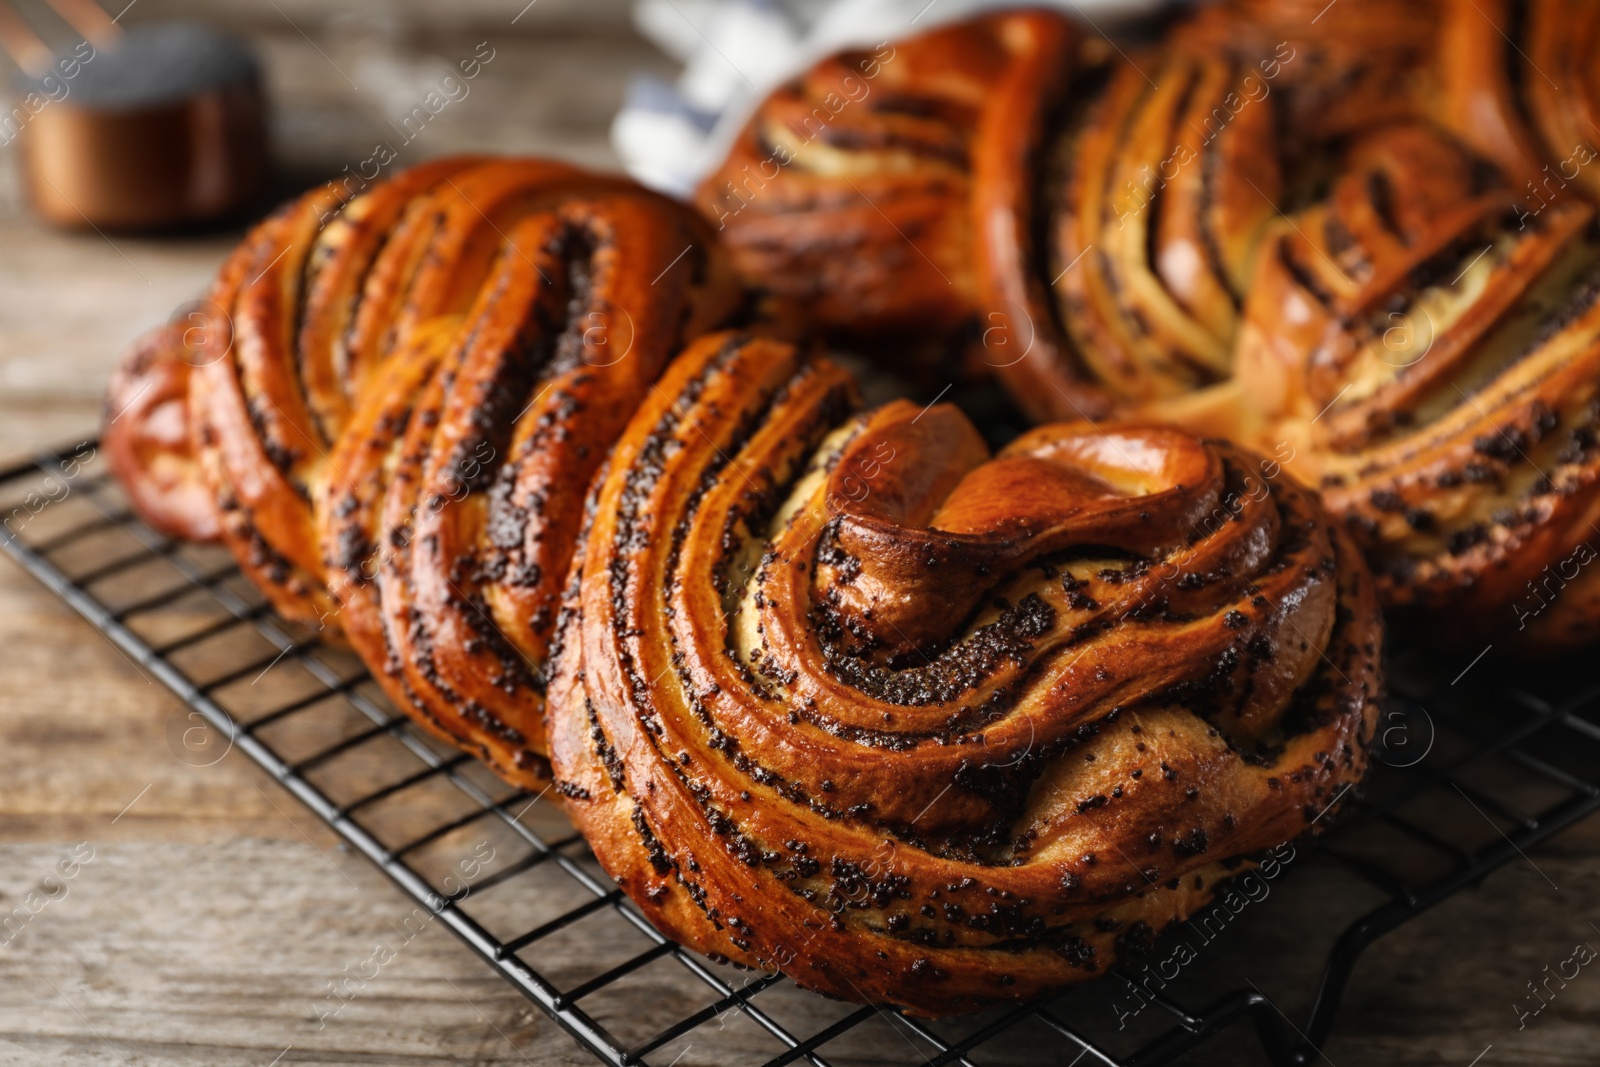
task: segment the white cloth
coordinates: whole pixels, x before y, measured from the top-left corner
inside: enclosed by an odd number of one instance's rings
[[[641,32],[685,66],[675,85],[647,75],[635,78],[612,128],[612,141],[628,172],[642,182],[671,195],[684,196],[719,162],[755,106],[775,87],[821,58],[843,48],[899,39],[984,9],[1018,6],[1015,0],[636,0],[633,19]],[[1162,0],[1055,0],[1053,5],[1091,21],[1106,14],[1125,14],[1157,8]]]

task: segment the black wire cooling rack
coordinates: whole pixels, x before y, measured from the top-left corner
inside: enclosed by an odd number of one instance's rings
[[[220,549],[165,539],[135,519],[90,442],[0,472],[0,546],[189,706],[168,732],[174,754],[191,763],[213,762],[235,747],[249,756],[604,1063],[615,1064],[809,1064],[1140,1065],[1168,1063],[1207,1041],[1251,1044],[1248,1019],[1267,1063],[1299,1065],[1318,1058],[1359,955],[1374,941],[1600,807],[1600,685],[1575,668],[1541,666],[1536,684],[1523,685],[1493,661],[1452,664],[1444,674],[1424,656],[1391,653],[1390,689],[1375,772],[1314,846],[1299,842],[1235,885],[1237,890],[1104,978],[1049,1000],[937,1023],[823,999],[779,978],[715,963],[661,937],[607,879],[550,799],[514,790],[398,717],[352,655],[276,617]],[[1315,907],[1286,907],[1286,894],[1312,895]],[[1321,918],[1288,928],[1300,914]]]

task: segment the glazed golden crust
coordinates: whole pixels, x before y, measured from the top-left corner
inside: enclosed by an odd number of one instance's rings
[[[126,490],[137,513],[152,527],[170,537],[196,541],[212,541],[219,537],[218,517],[212,494],[200,473],[191,442],[188,406],[194,343],[203,325],[181,320],[143,336],[119,364],[108,387],[102,442],[112,469]]]
[[[1251,407],[1240,432],[1249,439],[1288,441],[1301,455],[1289,468],[1318,485],[1364,546],[1385,600],[1404,615],[1447,618],[1452,639],[1513,639],[1529,649],[1560,647],[1599,637],[1600,586],[1587,572],[1600,513],[1600,462],[1595,438],[1600,382],[1600,235],[1591,206],[1576,198],[1534,215],[1499,188],[1477,188],[1461,150],[1428,128],[1400,125],[1358,141],[1331,195],[1276,226],[1263,254],[1247,309],[1236,378]]]
[[[845,373],[781,343],[729,333],[694,342],[637,412],[596,484],[558,635],[550,707],[556,785],[603,864],[659,927],[695,948],[789,976],[833,996],[939,1014],[1030,996],[1104,972],[1123,937],[1138,937],[1189,914],[1249,856],[1303,833],[1364,770],[1377,709],[1379,622],[1373,586],[1350,541],[1275,463],[1177,431],[1136,425],[1040,427],[994,457],[955,409],[898,403],[858,416]]]
[[[1261,56],[1275,37],[1292,49],[1269,93],[1235,113],[1224,132],[1246,137],[1252,115],[1263,117],[1249,153],[1216,166],[1206,181],[1219,197],[1229,176],[1282,173],[1279,189],[1256,188],[1269,220],[1240,245],[1250,284],[1225,337],[1220,385],[1157,389],[1142,365],[1119,391],[1148,414],[1226,434],[1260,449],[1294,448],[1293,474],[1323,489],[1326,503],[1344,518],[1376,570],[1383,601],[1432,640],[1517,642],[1527,650],[1551,651],[1600,637],[1600,583],[1586,573],[1600,505],[1589,444],[1600,362],[1586,326],[1593,249],[1589,135],[1579,136],[1591,100],[1589,71],[1576,60],[1596,27],[1589,7],[1536,1],[1486,5],[1340,5],[1311,33],[1290,8],[1244,2],[1212,8],[1174,34],[1166,52]],[[1155,328],[1118,337],[1081,329],[1082,303],[1063,301],[1062,311],[1088,365],[1131,362],[1165,336]],[[1158,323],[1132,285],[1114,289],[1097,304],[1143,324]],[[1071,228],[1084,214],[1068,205],[1058,216],[1059,258],[1075,254]],[[1105,128],[1093,118],[1063,147],[1080,161]],[[1184,210],[1177,181],[1162,183],[1159,217]],[[1119,234],[1103,223],[1076,242],[1117,248]],[[1126,137],[1111,150],[1120,165],[1137,154],[1138,142]],[[1159,262],[1165,239],[1148,244]]]
[[[741,300],[733,275],[699,217],[622,179],[595,176],[556,162],[455,157],[422,165],[354,195],[335,186],[314,190],[259,225],[225,264],[207,302],[208,328],[187,359],[188,472],[213,503],[219,535],[281,614],[348,638],[398,707],[522,786],[545,781],[542,665],[589,478],[638,402],[682,341],[725,320]],[[145,506],[137,488],[153,481],[135,461],[124,476],[143,515],[160,520],[178,508]],[[174,354],[170,328],[143,345]]]
[[[1600,372],[1583,330],[1592,197],[1600,196],[1600,79],[1591,60],[1600,37],[1600,9],[1580,0],[1392,1],[1234,0],[1201,7],[1145,51],[1097,50],[1069,28],[1049,55],[1068,75],[1012,79],[1014,92],[1035,94],[1042,105],[945,114],[947,137],[996,162],[950,190],[952,215],[982,201],[995,224],[980,222],[969,245],[976,298],[952,305],[1005,339],[1034,341],[1025,360],[987,360],[1024,412],[1035,419],[1119,415],[1170,421],[1271,452],[1293,443],[1292,474],[1324,489],[1379,571],[1381,596],[1442,640],[1519,639],[1528,648],[1559,649],[1600,635],[1600,579],[1587,575],[1600,497],[1588,472],[1589,401]],[[817,197],[843,173],[887,174],[903,184],[933,178],[936,163],[836,149],[827,168],[794,168]],[[992,55],[1005,21],[988,15],[892,45],[899,57]],[[836,329],[865,323],[819,273]],[[937,78],[910,66],[906,94],[934,93]],[[1035,231],[1043,240],[985,241],[980,235]],[[888,262],[851,264],[856,273],[892,275]],[[780,257],[745,265],[756,273],[789,269]],[[724,219],[737,242],[751,222],[742,213]],[[1528,322],[1548,322],[1549,336],[1531,342]],[[806,233],[806,219],[790,216],[791,233]]]
[[[1254,249],[1282,191],[1272,110],[1252,100],[1231,114],[1228,103],[1247,79],[1266,84],[1249,66],[1175,49],[1116,64],[1102,94],[1083,114],[1076,132],[1061,139],[1053,178],[1052,273],[1063,320],[1085,371],[1123,400],[1138,401],[1182,394],[1223,379],[1230,373],[1239,307],[1248,285]],[[1055,414],[1068,418],[1071,408],[1056,403]]]
[[[1434,67],[1435,89],[1426,102],[1426,111],[1476,152],[1500,166],[1511,178],[1517,197],[1540,202],[1574,184],[1591,198],[1600,194],[1600,175],[1590,168],[1599,134],[1593,122],[1600,117],[1600,85],[1592,60],[1600,40],[1600,10],[1582,0],[1487,0],[1481,3],[1441,5],[1442,42]]]
[[[741,133],[723,164],[699,188],[695,201],[713,222],[748,282],[792,300],[815,327],[856,337],[935,337],[966,332],[982,340],[978,358],[1008,372],[1023,397],[1031,387],[1069,398],[1090,414],[1104,413],[1104,398],[1080,377],[1062,372],[1061,343],[1034,270],[1033,173],[1052,110],[1076,67],[1078,34],[1064,18],[1042,10],[995,13],[904,41],[833,56],[772,94]]]
[[[1310,146],[1415,115],[1418,98],[1431,87],[1441,40],[1441,17],[1451,7],[1469,11],[1472,5],[1454,0],[1341,0],[1331,8],[1324,0],[1227,0],[1197,7],[1192,18],[1174,26],[1168,42],[1171,46],[1254,69],[1277,96],[1274,106],[1285,112],[1278,128],[1291,157]]]

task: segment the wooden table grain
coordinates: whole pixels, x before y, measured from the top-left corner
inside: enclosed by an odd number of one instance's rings
[[[587,1064],[591,1058],[436,923],[423,927],[335,1018],[317,1009],[328,982],[365,957],[412,911],[405,897],[238,752],[206,767],[178,758],[170,741],[186,709],[27,574],[0,563],[0,918],[33,897],[48,903],[0,932],[0,1064]],[[488,40],[496,55],[468,97],[441,114],[408,149],[417,159],[465,148],[551,153],[595,165],[614,164],[605,133],[629,72],[669,66],[628,29],[624,5],[553,0],[349,5],[231,0],[204,9],[250,36],[265,58],[275,102],[274,127],[288,187],[360,160],[447,66]],[[1600,945],[1600,825],[1573,829],[1381,942],[1361,962],[1325,1059],[1329,1064],[1594,1064],[1600,1042],[1600,974],[1586,969],[1521,1029],[1514,1005],[1581,941]],[[48,231],[30,217],[19,194],[13,149],[0,150],[0,461],[95,435],[103,383],[123,345],[201,292],[237,232],[160,239]],[[1302,884],[1252,921],[1256,956],[1238,961],[1243,973],[1300,975],[1306,989],[1319,952],[1294,933],[1352,908],[1352,886],[1332,877]],[[1190,1064],[1254,1062],[1247,1033],[1194,1052]],[[194,13],[182,0],[145,0],[129,18]],[[647,1013],[669,1002],[671,975],[638,1003],[616,1011]],[[721,1062],[720,1054],[688,1046],[680,1063]],[[1304,1004],[1279,1005],[1297,1019]]]

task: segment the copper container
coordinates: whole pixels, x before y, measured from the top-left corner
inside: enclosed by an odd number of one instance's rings
[[[96,53],[101,72],[118,74],[95,84],[87,78],[91,65],[85,63],[80,92],[58,77],[56,87],[66,85],[66,94],[39,107],[18,134],[25,186],[35,208],[47,221],[70,228],[145,229],[204,222],[227,216],[248,205],[263,189],[267,172],[265,107],[259,73],[242,48],[215,34],[238,54],[225,70],[200,68],[175,79],[156,70],[130,91],[125,71],[129,64],[173,62],[160,48],[161,34],[175,27],[141,27],[128,32],[114,50]],[[190,37],[200,32],[196,27],[181,27]]]
[[[26,186],[35,209],[48,221],[67,227],[144,228],[211,220],[239,210],[260,192],[266,167],[263,112],[259,89],[251,85],[214,90],[164,106],[126,110],[109,110],[63,104],[45,109],[32,120],[21,146]]]

